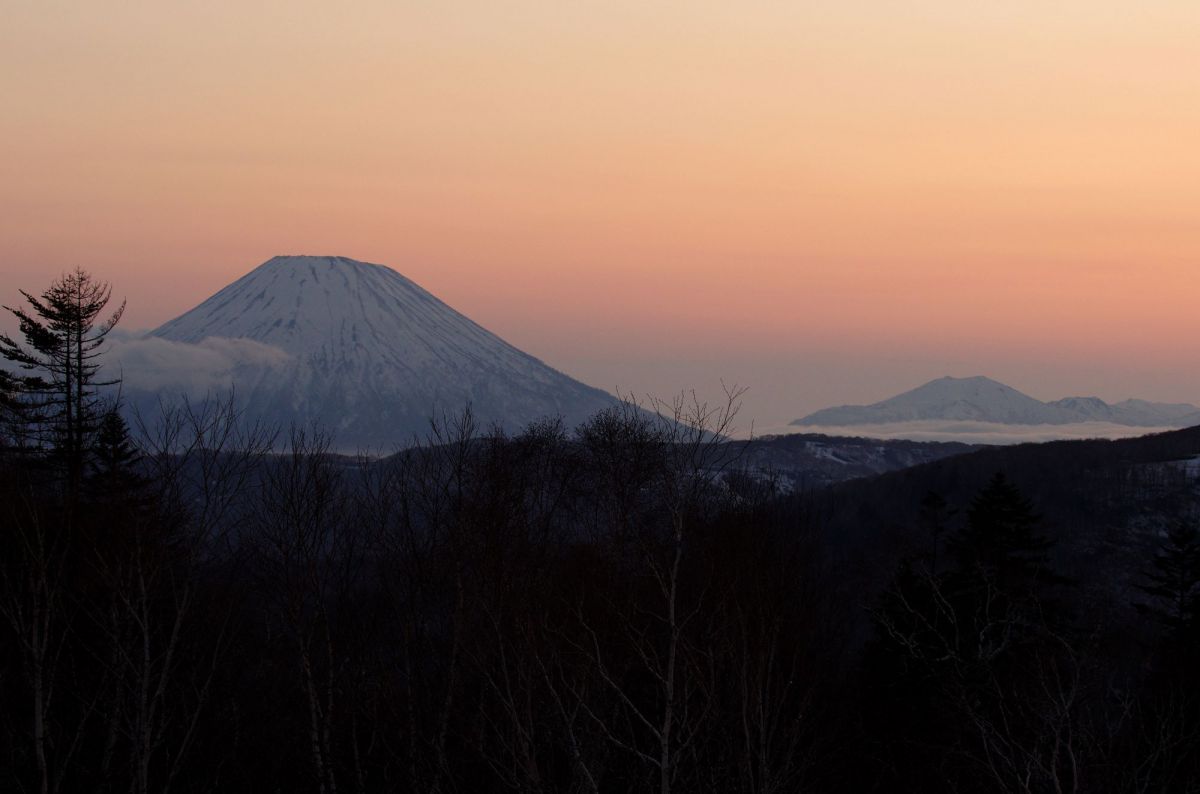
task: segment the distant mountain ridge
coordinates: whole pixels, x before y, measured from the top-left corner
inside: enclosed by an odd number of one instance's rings
[[[1089,422],[1101,422],[1136,427],[1184,427],[1200,424],[1200,407],[1189,404],[1158,403],[1132,399],[1112,404],[1095,397],[1069,397],[1050,402],[1040,401],[1004,384],[983,376],[956,378],[947,376],[883,401],[868,405],[848,405],[823,409],[793,421],[790,425],[833,427],[935,420],[985,422],[1009,425],[1062,425]]]
[[[391,268],[336,256],[280,256],[269,260],[190,310],[139,339],[143,360],[213,356],[232,349],[231,364],[220,374],[224,388],[232,388],[248,418],[279,426],[316,424],[332,432],[339,449],[384,448],[405,444],[428,432],[430,417],[459,414],[469,404],[481,431],[495,424],[515,431],[540,418],[561,417],[570,427],[617,401],[610,394],[572,379],[497,337]],[[161,378],[137,393],[133,385],[149,380],[145,372],[130,372],[134,365],[125,363],[126,399],[137,407],[189,393],[179,379]]]

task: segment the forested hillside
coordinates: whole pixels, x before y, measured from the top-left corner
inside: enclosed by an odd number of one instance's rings
[[[469,412],[434,419],[422,444],[383,460],[336,455],[321,428],[271,428],[245,422],[234,400],[168,406],[131,428],[98,390],[91,356],[120,314],[104,315],[107,290],[78,273],[31,302],[21,340],[1,339],[9,362],[32,362],[5,375],[0,472],[0,788],[16,791],[161,791],[880,792],[1188,792],[1200,784],[1200,699],[1194,672],[1200,657],[1200,541],[1195,522],[1198,429],[1114,442],[1072,442],[979,450],[840,484],[781,489],[764,467],[753,443],[724,441],[737,413],[737,394],[718,406],[681,398],[654,413],[622,403],[572,428],[550,419],[515,434],[477,426]]]

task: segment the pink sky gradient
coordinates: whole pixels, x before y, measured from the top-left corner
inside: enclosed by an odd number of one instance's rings
[[[62,270],[82,263],[129,297],[128,328],[157,326],[276,253],[336,254],[391,265],[510,342],[601,388],[668,394],[688,386],[712,395],[722,379],[748,386],[746,418],[770,426],[832,403],[874,401],[937,376],[987,374],[1045,400],[1073,394],[1200,401],[1200,5],[1193,2],[760,2],[444,2],[432,3],[198,3],[9,3],[0,32],[0,301],[12,305],[18,286],[37,291]]]

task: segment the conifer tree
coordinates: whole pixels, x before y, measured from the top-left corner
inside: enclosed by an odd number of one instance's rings
[[[973,571],[986,577],[997,586],[1007,590],[1029,588],[1036,582],[1062,581],[1049,572],[1048,552],[1053,543],[1037,532],[1041,521],[1032,504],[1002,472],[997,472],[972,501],[967,513],[965,527],[950,541],[950,549],[961,572]]]
[[[943,540],[950,528],[951,522],[957,514],[957,510],[951,509],[945,499],[938,493],[929,491],[920,503],[920,523],[928,535],[930,572],[934,574],[939,573]]]
[[[1138,590],[1154,598],[1155,604],[1138,604],[1139,611],[1148,612],[1158,618],[1178,639],[1195,628],[1200,616],[1200,532],[1193,525],[1180,523],[1169,530],[1166,540],[1153,559],[1151,569],[1144,573],[1144,583],[1136,586]]]
[[[17,379],[5,370],[0,369],[0,450],[21,447],[23,438],[24,418],[23,404],[20,399],[20,385]]]
[[[94,501],[117,503],[134,499],[146,483],[145,478],[137,471],[141,455],[131,437],[127,424],[119,412],[118,406],[114,405],[109,408],[100,419],[88,463],[85,489]]]
[[[104,340],[119,321],[125,308],[124,301],[106,320],[100,318],[111,297],[111,286],[96,280],[86,271],[79,268],[53,282],[38,298],[21,290],[29,308],[4,307],[16,317],[23,342],[0,333],[0,356],[18,368],[7,373],[6,381],[15,394],[12,400],[18,403],[17,416],[25,433],[40,446],[55,451],[64,464],[72,491],[77,487],[83,472],[85,453],[100,416],[101,399],[97,387],[112,385],[117,381],[98,382],[99,359]]]

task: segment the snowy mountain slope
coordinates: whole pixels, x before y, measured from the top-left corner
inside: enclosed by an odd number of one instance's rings
[[[1129,400],[1111,405],[1096,397],[1071,397],[1052,402],[1042,402],[989,378],[977,376],[965,378],[944,377],[892,398],[867,406],[843,406],[821,410],[792,422],[794,426],[843,426],[939,420],[985,422],[1010,425],[1057,425],[1090,422],[1100,422],[1139,427],[1177,427],[1200,423],[1200,409],[1193,405],[1153,403],[1139,400]]]
[[[1144,400],[1130,399],[1111,406],[1124,424],[1145,426],[1156,424],[1167,426],[1186,427],[1200,425],[1200,408],[1188,403],[1178,404],[1149,402]]]
[[[151,340],[199,349],[221,339],[247,340],[280,352],[276,359],[237,357],[229,366],[228,379],[250,417],[284,425],[315,422],[333,431],[339,448],[368,446],[376,449],[406,443],[416,433],[425,433],[431,415],[460,412],[468,403],[483,428],[495,422],[513,430],[546,416],[560,416],[572,424],[615,402],[611,395],[572,379],[500,339],[392,269],[341,257],[279,256],[268,261],[186,313],[151,332]],[[156,391],[171,396],[171,384],[165,384]]]

